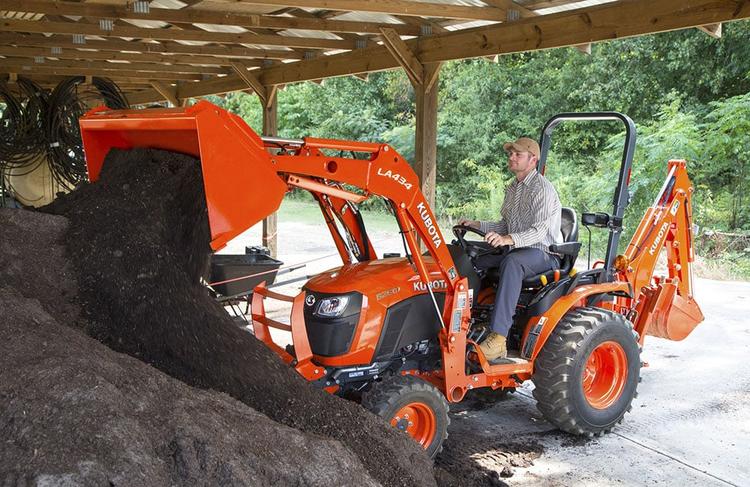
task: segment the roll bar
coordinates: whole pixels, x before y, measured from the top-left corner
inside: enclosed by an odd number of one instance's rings
[[[541,153],[536,169],[543,175],[545,171],[547,158],[551,144],[551,136],[555,127],[564,121],[621,121],[625,126],[625,140],[618,180],[613,200],[613,212],[608,226],[610,233],[605,260],[605,272],[602,276],[605,280],[610,281],[614,279],[614,264],[622,228],[622,222],[625,210],[629,202],[628,188],[636,142],[636,129],[633,120],[628,116],[618,112],[582,112],[578,113],[561,113],[554,116],[547,121],[543,127],[541,134]]]

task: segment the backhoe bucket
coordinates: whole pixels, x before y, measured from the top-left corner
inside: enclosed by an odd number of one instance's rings
[[[684,340],[704,318],[702,312],[693,298],[685,298],[677,293],[677,285],[672,282],[666,282],[657,286],[653,293],[649,307],[646,334],[675,341]]]
[[[185,108],[133,110],[110,110],[103,107],[92,110],[79,120],[89,177],[92,182],[98,178],[105,158],[111,149],[154,148],[191,155],[200,158],[211,234],[211,246],[215,251],[221,248],[230,240],[277,210],[287,190],[287,185],[278,175],[260,137],[240,118],[207,102],[200,102],[193,106]]]

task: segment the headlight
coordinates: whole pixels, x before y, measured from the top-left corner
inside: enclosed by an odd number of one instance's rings
[[[342,296],[338,297],[331,297],[320,300],[314,313],[316,315],[322,317],[337,317],[342,315],[349,302],[349,296]]]

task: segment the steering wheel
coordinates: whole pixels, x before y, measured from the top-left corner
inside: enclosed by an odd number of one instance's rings
[[[492,254],[502,254],[508,251],[508,246],[493,247],[492,245],[484,241],[466,240],[464,235],[468,232],[476,234],[484,239],[486,233],[474,227],[466,225],[455,225],[452,229],[456,237],[459,244],[472,261],[482,256]]]

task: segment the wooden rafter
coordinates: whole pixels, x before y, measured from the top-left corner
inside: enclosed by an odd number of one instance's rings
[[[220,61],[216,58],[208,58],[213,60],[209,63],[191,62],[189,56],[179,57],[172,56],[168,57],[158,54],[129,54],[86,51],[79,51],[71,49],[62,50],[53,54],[50,49],[0,46],[0,55],[15,58],[44,58],[47,63],[60,63],[72,66],[77,63],[83,67],[88,66],[95,66],[113,69],[112,67],[126,66],[132,69],[145,70],[162,70],[166,72],[200,73],[209,74],[228,74],[229,70],[217,66],[224,65],[229,65],[230,61]],[[211,64],[214,66],[208,66],[204,64]]]
[[[112,52],[132,52],[215,56],[223,58],[245,58],[250,57],[264,59],[303,59],[302,55],[293,51],[255,49],[243,47],[227,46],[190,46],[173,42],[151,42],[127,41],[118,39],[96,40],[87,39],[84,45],[74,44],[71,36],[59,35],[46,36],[38,34],[22,35],[10,33],[0,33],[0,43],[10,45],[40,47],[66,47],[90,49]]]
[[[473,20],[504,21],[506,13],[504,9],[492,7],[477,7],[439,3],[417,2],[406,0],[382,0],[376,1],[360,0],[252,0],[252,4],[288,7],[309,8],[315,8],[347,12],[352,11],[370,12],[397,15],[440,18],[453,18]]]
[[[722,37],[722,23],[718,23],[714,24],[709,24],[696,27],[703,32],[714,38],[718,39]]]
[[[222,58],[207,56],[165,55],[157,53],[129,53],[68,49],[60,49],[53,52],[50,48],[36,47],[0,46],[0,55],[5,56],[28,57],[40,57],[74,60],[117,61],[160,63],[167,65],[187,65],[193,69],[184,72],[206,72],[198,65],[218,65],[229,66],[232,61],[228,58]],[[256,67],[261,65],[261,61],[251,60],[244,60],[244,64]]]
[[[750,2],[739,3],[732,0],[661,0],[655,3],[649,0],[633,0],[626,2],[609,3],[592,8],[524,19],[515,22],[459,31],[406,41],[413,53],[424,63],[560,47],[621,38],[749,18],[750,14]],[[264,68],[256,76],[265,85],[284,84],[335,76],[391,69],[400,65],[385,47],[377,46],[314,60],[305,61]],[[235,75],[226,78],[209,80],[184,86],[185,93],[192,97],[243,89],[243,83]],[[137,99],[150,101],[148,93],[141,93]]]
[[[181,105],[180,101],[177,97],[176,93],[176,89],[163,83],[159,81],[151,81],[150,85],[163,96],[169,102],[175,107],[179,107]]]
[[[274,103],[277,89],[277,86],[263,86],[252,72],[248,71],[247,67],[241,63],[233,63],[232,67],[240,78],[258,95],[264,107],[268,108]]]
[[[584,43],[586,44],[581,44],[574,46],[577,49],[581,52],[587,55],[591,55],[592,51],[592,43]]]
[[[488,5],[506,10],[514,10],[518,11],[521,17],[527,17],[536,16],[537,14],[533,11],[519,4],[515,1],[511,0],[481,0]]]
[[[381,37],[385,46],[405,71],[411,82],[415,85],[422,85],[424,80],[424,69],[420,61],[406,44],[393,29],[386,28],[381,28]]]
[[[111,70],[105,71],[95,68],[77,68],[53,66],[48,66],[32,63],[7,63],[5,59],[0,59],[0,71],[9,72],[14,72],[26,76],[35,74],[48,75],[73,76],[79,75],[86,76],[99,76],[108,77],[113,79],[126,78],[138,78],[146,80],[164,80],[171,81],[176,80],[197,81],[203,78],[199,75],[176,73],[165,73],[149,71],[123,70]],[[162,99],[158,95],[155,100]]]
[[[239,63],[232,63],[232,67],[239,77],[260,97],[265,101],[266,97],[266,89],[257,79],[254,74],[248,71],[247,67]]]
[[[82,60],[57,60],[45,58],[43,62],[39,63],[32,59],[21,57],[13,57],[7,56],[0,60],[0,63],[23,65],[33,65],[38,64],[50,67],[81,68],[100,69],[104,71],[115,70],[123,70],[150,71],[165,73],[187,73],[210,74],[227,74],[230,72],[223,68],[201,66],[181,65],[168,65],[160,63],[130,62],[115,62]]]
[[[151,7],[148,14],[137,13],[126,6],[44,0],[4,0],[2,9],[50,15],[68,15],[99,19],[100,18],[159,21],[175,24],[203,23],[207,24],[240,26],[248,28],[293,29],[349,33],[362,33],[377,34],[380,27],[386,25],[393,28],[402,35],[419,35],[419,28],[408,25],[382,24],[371,22],[328,20],[323,18],[281,17],[268,15],[246,14],[222,11],[219,9],[226,8],[226,3],[218,3],[212,7],[221,11],[209,10],[204,3],[200,8],[168,9]]]
[[[13,32],[94,35],[109,38],[128,37],[144,39],[169,41],[174,40],[195,41],[236,44],[238,43],[292,47],[298,47],[310,49],[355,49],[355,44],[350,41],[274,35],[259,35],[251,33],[230,33],[202,31],[191,31],[182,29],[166,28],[147,28],[115,26],[112,31],[101,30],[97,25],[85,24],[78,22],[52,22],[8,20],[2,19],[0,23],[0,31]]]

